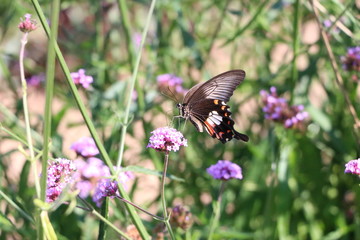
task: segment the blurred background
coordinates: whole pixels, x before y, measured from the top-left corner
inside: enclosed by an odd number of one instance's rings
[[[211,202],[217,198],[220,183],[207,174],[206,169],[221,159],[233,161],[242,167],[244,179],[227,182],[223,198],[223,209],[215,239],[360,239],[360,220],[359,216],[360,196],[358,177],[344,174],[344,164],[359,157],[358,128],[354,128],[354,121],[340,87],[335,80],[335,75],[310,2],[297,0],[279,1],[257,1],[205,0],[197,1],[161,0],[157,2],[147,38],[145,42],[135,91],[131,93],[127,89],[139,49],[150,1],[126,1],[128,10],[121,14],[118,1],[69,1],[61,2],[58,43],[72,73],[84,68],[94,81],[89,88],[77,87],[111,158],[115,161],[118,156],[121,126],[128,94],[132,94],[131,121],[125,140],[124,166],[134,165],[161,171],[163,163],[163,154],[146,148],[151,131],[159,127],[171,125],[181,131],[188,140],[188,147],[170,155],[169,173],[185,181],[170,180],[166,186],[166,197],[169,207],[180,204],[188,206],[194,218],[193,226],[186,230],[177,229],[178,239],[204,239],[213,209]],[[29,111],[35,145],[41,149],[44,106],[47,38],[30,1],[2,0],[0,6],[0,121],[3,126],[26,139],[23,121],[21,82],[19,72],[19,52],[22,35],[17,26],[24,13],[31,13],[38,23],[38,29],[30,33],[25,55],[25,71],[28,84]],[[229,103],[237,131],[247,134],[250,138],[248,144],[234,140],[224,145],[206,133],[198,133],[191,123],[172,118],[179,114],[175,104],[182,101],[183,94],[195,84],[232,69],[243,69],[246,73],[246,79],[236,90]],[[342,85],[356,111],[359,112],[359,69],[346,68],[348,49],[360,45],[359,1],[314,1],[320,15],[320,22],[328,38],[343,80]],[[81,137],[90,135],[68,87],[61,69],[57,64],[53,104],[52,151],[54,157],[77,158],[69,146]],[[34,209],[33,201],[35,191],[28,161],[18,148],[20,143],[1,130],[0,135],[0,188],[30,212]],[[95,239],[98,221],[81,210],[65,215],[66,206],[57,209],[50,217],[56,231],[65,239]],[[269,91],[271,86],[276,86],[277,94],[291,105],[303,105],[308,115],[305,121],[293,127],[288,127],[265,116],[261,90]],[[129,191],[133,201],[153,213],[159,213],[159,177],[136,172]],[[0,197],[2,239],[31,239],[36,230]],[[112,201],[111,207],[113,223],[122,229],[130,224],[120,201]],[[150,232],[157,223],[151,217],[141,214]],[[43,0],[39,3],[45,13],[49,17],[51,1]],[[175,83],[170,80],[160,80],[162,74],[172,74],[178,77]],[[109,230],[108,239],[117,238],[115,232]]]

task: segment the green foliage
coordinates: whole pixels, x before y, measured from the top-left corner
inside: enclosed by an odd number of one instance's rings
[[[142,207],[161,217],[160,193],[152,189],[142,189],[142,178],[158,181],[162,171],[164,154],[146,147],[151,131],[160,126],[171,125],[181,131],[188,140],[188,147],[171,154],[165,191],[168,206],[181,202],[188,206],[195,220],[193,227],[186,231],[179,229],[174,231],[177,239],[207,239],[214,203],[218,196],[220,183],[207,174],[206,169],[220,159],[231,160],[242,167],[244,179],[227,181],[222,201],[220,221],[212,239],[360,239],[359,213],[360,193],[357,177],[344,174],[344,163],[359,156],[359,128],[354,126],[354,119],[349,110],[344,93],[336,82],[327,50],[320,35],[311,4],[307,1],[172,1],[158,1],[145,44],[135,87],[138,97],[133,99],[130,109],[130,122],[125,140],[124,170],[135,172],[137,177],[129,193],[131,198],[153,194],[152,199],[140,203]],[[126,109],[134,63],[139,50],[133,40],[134,34],[142,32],[149,7],[148,1],[126,1],[128,20],[121,15],[117,1],[62,1],[60,14],[58,43],[71,72],[83,68],[95,79],[90,90],[79,88],[92,121],[112,161],[116,164],[122,137],[121,132],[126,120]],[[22,238],[35,239],[37,226],[27,216],[36,219],[39,209],[34,202],[36,195],[30,161],[15,166],[10,163],[18,158],[28,159],[17,146],[27,149],[22,107],[19,81],[17,52],[4,46],[20,47],[20,38],[16,28],[19,18],[27,12],[37,15],[29,2],[17,0],[0,2],[0,18],[3,23],[0,32],[0,52],[1,80],[7,80],[0,88],[1,99],[10,98],[8,102],[0,103],[0,143],[12,147],[0,149],[0,189],[10,200],[0,195],[0,239]],[[178,113],[172,98],[182,98],[158,87],[156,76],[167,72],[182,77],[187,88],[229,69],[242,69],[246,71],[246,80],[236,89],[230,103],[236,129],[249,135],[251,141],[244,143],[234,140],[224,145],[210,137],[206,132],[198,133],[190,123],[174,118]],[[52,224],[47,225],[51,235],[52,227],[59,239],[96,239],[100,231],[99,239],[119,239],[118,233],[107,226],[99,224],[100,220],[80,207],[69,213],[65,204],[43,217]],[[63,74],[57,65],[54,96],[62,105],[52,114],[51,137],[51,153],[57,157],[66,157],[69,137],[76,127],[85,125],[83,119],[69,116],[78,110]],[[345,55],[348,47],[359,45],[360,24],[354,1],[343,2],[335,1],[322,1],[325,11],[321,11],[320,21],[336,18],[347,28],[326,30],[337,65],[341,66],[340,57]],[[303,104],[310,116],[304,130],[287,129],[264,118],[259,93],[262,89],[268,90],[270,86],[276,86],[280,94],[292,104]],[[46,71],[45,52],[47,42],[42,39],[43,30],[39,24],[39,29],[29,35],[26,58],[30,59],[25,70],[28,76]],[[343,79],[343,87],[356,112],[360,113],[358,88],[359,72],[345,72],[340,66],[339,71]],[[124,231],[132,223],[122,201],[109,199],[109,221]],[[30,112],[35,149],[43,149],[42,135],[44,119],[42,113]],[[152,234],[159,221],[141,214],[146,230]],[[44,96],[44,87],[28,87],[29,93]],[[40,1],[43,10],[50,8],[50,1]],[[18,176],[14,178],[9,166],[16,167]],[[100,212],[88,197],[87,202]],[[148,168],[149,159],[154,166]]]

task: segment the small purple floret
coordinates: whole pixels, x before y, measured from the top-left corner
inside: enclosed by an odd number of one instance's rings
[[[78,140],[78,141],[73,143],[70,148],[70,149],[74,150],[77,154],[82,156],[85,157],[91,157],[96,155],[99,154],[99,151],[97,147],[93,138],[87,137],[83,137]]]
[[[345,163],[345,173],[355,174],[356,175],[360,175],[360,158],[358,159],[353,160],[349,161],[346,165]]]
[[[85,74],[85,70],[83,69],[79,69],[78,72],[73,72],[70,74],[75,84],[79,84],[83,86],[85,88],[89,88],[90,85],[93,81],[93,77]]]
[[[224,181],[229,180],[234,178],[238,179],[242,179],[243,178],[242,174],[242,170],[240,166],[227,160],[220,160],[214,165],[210,166],[207,170],[208,173],[215,179],[226,180]]]

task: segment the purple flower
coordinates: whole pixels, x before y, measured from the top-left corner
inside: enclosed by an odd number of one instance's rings
[[[31,14],[25,14],[24,17],[26,19],[21,19],[21,22],[19,23],[18,28],[23,32],[27,33],[32,31],[36,29],[37,28],[36,23],[36,21],[31,19]]]
[[[91,157],[96,155],[99,154],[99,151],[93,139],[94,138],[87,137],[83,137],[78,140],[78,141],[73,143],[70,148],[70,149],[74,150],[77,154],[82,156],[85,157]]]
[[[153,131],[151,136],[149,140],[149,145],[148,143],[147,148],[152,148],[158,151],[163,151],[167,152],[169,151],[173,151],[175,152],[179,150],[180,146],[187,146],[187,141],[184,137],[182,133],[173,128],[165,127],[161,128],[159,128]]]
[[[73,162],[67,159],[60,158],[56,158],[53,162],[49,164],[48,169],[47,184],[46,197],[47,197],[46,201],[48,202],[52,202],[56,200],[63,190],[67,184],[72,183],[74,179],[73,177],[74,173],[76,170],[76,168]]]
[[[355,71],[360,72],[360,46],[358,46],[349,48],[348,49],[346,56],[342,56],[341,59],[343,66],[344,69],[348,71]]]
[[[360,158],[357,159],[349,161],[346,165],[345,163],[345,173],[356,174],[356,175],[360,175]]]
[[[243,178],[242,174],[242,170],[240,166],[227,160],[219,160],[215,165],[211,165],[207,170],[208,173],[215,179],[226,180],[224,181],[229,180],[234,178],[238,179],[242,179]]]
[[[26,79],[27,84],[31,86],[35,86],[34,87],[38,86],[43,82],[45,81],[45,74],[43,73],[39,73],[41,74],[33,75],[30,77]]]
[[[113,198],[117,196],[120,196],[118,189],[118,182],[126,187],[125,183],[134,178],[134,176],[131,172],[125,171],[126,172],[121,172],[119,173],[117,181],[108,178],[104,178],[99,181],[96,188],[92,199],[96,204],[99,208],[100,207],[105,197],[108,197]],[[110,175],[107,176],[110,177]]]
[[[85,75],[85,70],[83,69],[79,69],[78,72],[73,72],[72,71],[71,76],[75,84],[81,84],[84,88],[88,88],[93,81],[93,78],[94,77]]]
[[[104,164],[102,160],[97,158],[92,157],[85,160],[87,161],[81,160],[75,160],[75,164],[78,170],[76,174],[76,189],[80,190],[79,197],[85,198],[93,194],[96,187],[97,183],[102,177],[106,176],[110,176],[110,171],[108,167]]]
[[[141,45],[142,35],[141,33],[137,32],[135,32],[132,37],[134,45],[135,45],[136,49],[139,49]]]
[[[186,92],[187,90],[183,88],[182,84],[183,82],[183,80],[179,77],[173,74],[171,74],[167,74],[158,75],[157,78],[157,82],[161,89],[162,88],[166,88],[170,87],[174,89],[177,93],[181,93],[182,94]]]
[[[264,113],[266,119],[273,120],[273,121],[282,123],[286,128],[302,128],[303,123],[308,117],[308,113],[304,111],[304,106],[302,105],[289,106],[286,99],[278,97],[276,87],[270,87],[270,93],[264,90],[259,91],[261,96],[263,104],[266,105],[262,109]]]

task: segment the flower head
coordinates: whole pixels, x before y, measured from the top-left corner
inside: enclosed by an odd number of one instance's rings
[[[355,174],[356,175],[360,175],[360,158],[357,159],[353,160],[352,160],[348,162],[345,166],[345,173]]]
[[[193,222],[193,219],[192,214],[188,209],[187,207],[180,205],[178,205],[172,208],[170,221],[171,223],[172,224],[183,229],[184,230],[188,229],[192,226]]]
[[[85,74],[85,70],[83,69],[79,69],[78,72],[73,72],[72,71],[71,76],[75,84],[80,84],[85,88],[89,88],[90,85],[93,81],[93,77]]]
[[[360,46],[358,46],[354,47],[348,48],[346,56],[342,56],[341,59],[343,65],[343,69],[347,70],[348,71],[355,71],[360,72]]]
[[[219,160],[215,165],[211,165],[207,170],[208,173],[215,179],[226,180],[224,181],[229,180],[234,178],[241,179],[243,178],[242,174],[242,170],[240,166],[227,160]]]
[[[51,202],[55,201],[67,184],[72,183],[74,179],[73,175],[76,170],[76,168],[73,162],[67,159],[60,158],[56,158],[48,167],[47,186],[46,195],[47,199],[46,200],[47,202]]]
[[[91,157],[96,155],[99,154],[99,151],[93,139],[94,138],[87,137],[83,137],[78,140],[78,141],[73,143],[70,148],[70,149],[74,150],[77,154],[82,156],[85,157]]]
[[[120,196],[118,189],[118,182],[126,187],[125,183],[134,178],[134,175],[130,172],[126,171],[124,172],[120,172],[116,181],[108,178],[104,178],[99,181],[96,188],[93,196],[93,200],[96,204],[99,208],[100,207],[105,197],[108,197],[113,198],[117,196]],[[110,177],[110,175],[107,176]]]
[[[167,73],[167,74],[158,75],[157,78],[157,82],[160,88],[167,88],[169,87],[173,89],[178,93],[184,94],[187,90],[183,88],[182,84],[183,82],[183,80],[179,77],[173,74],[171,74]]]
[[[278,122],[282,123],[287,128],[301,128],[304,121],[308,116],[308,113],[304,111],[304,105],[299,105],[289,106],[286,99],[278,97],[276,87],[271,87],[269,92],[264,90],[260,91],[260,95],[261,95],[264,106],[262,110],[265,114],[265,118]]]
[[[152,148],[158,151],[173,151],[175,152],[179,150],[180,146],[187,146],[187,141],[184,137],[182,133],[173,128],[166,127],[162,127],[157,129],[152,132],[151,131],[152,135],[149,140],[149,144],[146,146]]]
[[[21,21],[18,26],[19,29],[23,32],[27,33],[32,31],[36,29],[37,28],[35,20],[32,20],[31,18],[31,14],[25,14],[24,17],[26,19],[21,19]]]

